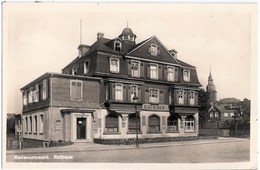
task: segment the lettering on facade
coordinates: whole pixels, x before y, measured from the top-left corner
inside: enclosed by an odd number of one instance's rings
[[[164,111],[168,111],[169,110],[168,105],[155,105],[147,104],[143,104],[142,107],[143,110],[151,110]]]
[[[54,130],[57,131],[61,131],[62,129],[62,124],[61,120],[55,120],[54,125]]]

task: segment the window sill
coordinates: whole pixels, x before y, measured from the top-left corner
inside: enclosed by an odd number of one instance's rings
[[[159,131],[157,132],[147,132],[147,134],[159,134],[163,132]]]
[[[136,132],[127,132],[127,134],[136,134]],[[138,134],[142,134],[142,132],[138,132]]]
[[[43,135],[45,133],[39,133],[39,135]]]
[[[120,135],[122,133],[120,132],[104,132],[103,135]]]
[[[166,133],[180,133],[180,131],[166,131]]]
[[[184,133],[198,133],[195,131],[184,131]]]

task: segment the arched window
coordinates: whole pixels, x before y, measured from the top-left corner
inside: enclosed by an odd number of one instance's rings
[[[130,116],[129,114],[128,121],[128,131],[131,132],[136,132],[136,121],[137,119],[137,128],[140,133],[140,118],[138,115],[137,118],[136,120],[136,116],[135,114],[131,114]]]
[[[194,131],[195,129],[195,121],[194,116],[190,115],[186,117],[185,120],[185,131]]]
[[[178,125],[178,117],[176,116],[170,116],[169,118],[168,116],[167,123],[167,130],[170,131],[178,131],[179,130]]]
[[[105,122],[105,131],[108,132],[118,132],[118,128],[119,130],[118,125],[119,125],[118,120],[118,116],[116,115],[111,114],[107,116],[106,115]]]
[[[153,115],[149,117],[148,122],[148,131],[151,132],[159,132],[160,130],[160,118],[158,116],[154,115]]]

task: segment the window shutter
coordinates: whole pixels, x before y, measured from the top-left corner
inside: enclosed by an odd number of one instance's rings
[[[144,76],[144,63],[142,62],[140,62],[140,77],[143,78]]]
[[[128,65],[128,76],[131,76],[132,68],[131,60],[129,60]]]
[[[165,99],[164,95],[164,91],[160,91],[159,95],[160,99],[159,97],[159,102],[160,104],[164,104],[164,97]]]
[[[147,64],[147,78],[150,78],[150,64]]]
[[[126,103],[127,99],[127,86],[125,85],[123,85],[123,101],[125,101]]]
[[[115,100],[115,84],[113,83],[111,83],[111,99],[114,100]]]
[[[158,65],[158,79],[161,80],[163,79],[162,75],[163,69],[162,71],[162,66],[160,65]]]
[[[149,103],[149,95],[150,97],[149,89],[146,89],[145,92],[145,103]]]

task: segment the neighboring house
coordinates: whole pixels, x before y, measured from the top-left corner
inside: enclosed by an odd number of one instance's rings
[[[47,73],[23,87],[21,90],[23,94],[23,137],[29,139],[35,139],[43,141],[56,140],[69,140],[75,142],[92,141],[96,138],[101,139],[120,139],[135,138],[136,128],[136,121],[140,138],[170,137],[185,136],[198,136],[198,90],[201,85],[198,80],[196,69],[195,67],[177,59],[177,50],[168,50],[155,35],[137,44],[136,43],[136,36],[130,28],[125,28],[119,36],[113,39],[104,38],[104,33],[98,33],[96,42],[90,46],[81,44],[78,48],[79,54],[72,62],[62,69],[62,74],[54,73]],[[135,114],[137,110],[138,114],[137,119]]]
[[[215,103],[210,107],[210,108],[208,112],[209,114],[208,113],[207,120],[209,120],[211,122],[224,121],[229,120],[229,121],[233,119],[234,119],[235,111],[236,110],[227,109],[227,104],[223,104],[219,102]]]

